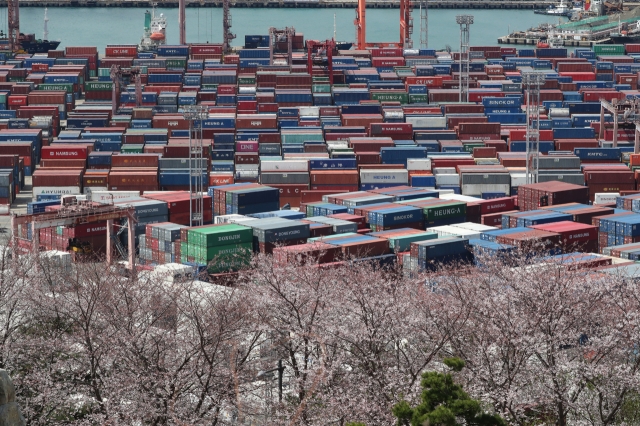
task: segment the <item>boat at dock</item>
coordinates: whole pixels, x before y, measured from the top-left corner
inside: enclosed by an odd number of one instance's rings
[[[534,13],[539,14],[555,16],[569,16],[572,11],[572,7],[565,4],[564,0],[561,0],[560,4],[556,6],[551,5],[546,9],[540,9],[534,10]]]
[[[151,11],[145,11],[145,23],[143,36],[139,45],[138,46],[139,51],[151,51],[149,52],[157,51],[158,46],[165,44],[166,38],[166,29],[167,23],[166,18],[163,13],[156,15],[155,4],[154,4]]]

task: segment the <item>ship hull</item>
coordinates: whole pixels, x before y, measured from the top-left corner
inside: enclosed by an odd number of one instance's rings
[[[45,41],[38,42],[21,42],[21,48],[28,53],[32,54],[39,53],[46,53],[50,50],[56,50],[60,43],[59,41]]]
[[[636,35],[630,36],[611,36],[609,37],[611,41],[610,44],[619,44],[632,43],[636,43],[640,42],[640,34]]]

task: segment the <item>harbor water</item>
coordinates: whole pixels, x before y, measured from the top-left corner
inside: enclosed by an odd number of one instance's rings
[[[69,46],[97,46],[100,52],[108,44],[134,44],[139,42],[143,31],[144,8],[65,8],[48,8],[49,26],[49,39],[61,41],[60,49]],[[355,9],[312,9],[232,8],[232,32],[238,35],[233,46],[242,46],[246,34],[267,34],[269,27],[283,28],[291,25],[306,38],[324,40],[333,36],[334,12],[336,17],[337,41],[353,41],[355,37],[354,21]],[[449,44],[453,50],[459,50],[460,34],[459,26],[455,22],[456,15],[469,14],[474,16],[474,23],[470,29],[470,45],[496,45],[498,37],[506,35],[515,30],[525,30],[543,23],[557,23],[559,18],[534,14],[532,10],[460,9],[431,9],[429,13],[429,48],[443,49]],[[222,42],[222,8],[187,8],[187,42]],[[368,9],[367,14],[367,40],[373,42],[394,42],[399,40],[399,9]],[[38,38],[42,38],[44,9],[30,7],[20,9],[21,32],[26,33],[35,33]],[[167,44],[178,44],[178,9],[160,9],[156,10],[168,17]],[[420,46],[420,11],[416,8],[413,13],[414,25],[413,39],[415,48]],[[6,34],[6,8],[0,12],[1,27]]]

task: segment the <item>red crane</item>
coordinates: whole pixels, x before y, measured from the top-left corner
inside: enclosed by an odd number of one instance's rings
[[[20,34],[19,15],[19,0],[8,0],[8,33],[9,47],[12,52],[16,52],[21,48],[19,38]]]
[[[333,85],[333,68],[332,59],[333,53],[336,47],[335,41],[332,39],[324,41],[307,40],[307,64],[308,72],[312,77],[314,74],[314,63],[324,66],[325,60],[327,65],[329,80],[330,84]]]
[[[356,12],[356,19],[353,21],[356,29],[356,49],[365,49],[368,47],[387,47],[412,48],[412,40],[413,26],[412,11],[413,7],[410,0],[400,0],[400,38],[399,42],[382,42],[366,43],[366,0],[358,0]]]

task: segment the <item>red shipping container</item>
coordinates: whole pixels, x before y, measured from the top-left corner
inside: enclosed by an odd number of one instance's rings
[[[113,155],[112,154],[111,166],[112,168],[123,167],[139,168],[140,167],[152,167],[157,168],[159,165],[159,156],[155,154],[126,154],[118,153]]]
[[[196,54],[200,55],[204,54],[221,55],[222,53],[222,44],[212,44],[206,43],[208,44],[192,44],[190,47],[190,51],[192,55]]]
[[[137,46],[133,45],[125,46],[126,45],[120,46],[113,46],[107,45],[105,49],[105,56],[109,58],[136,58],[138,51]]]
[[[44,159],[87,159],[87,146],[80,146],[73,144],[57,144],[50,146],[42,147],[41,152],[41,157]]]

